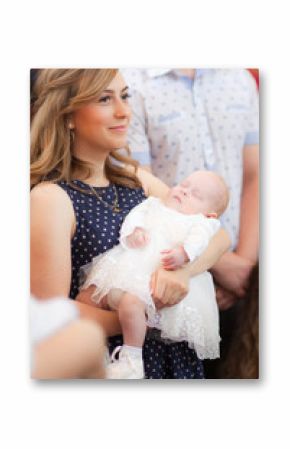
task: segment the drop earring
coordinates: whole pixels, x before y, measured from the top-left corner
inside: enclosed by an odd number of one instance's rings
[[[69,123],[68,125],[70,136],[71,141],[73,144],[75,136],[74,130],[74,127],[72,123]]]

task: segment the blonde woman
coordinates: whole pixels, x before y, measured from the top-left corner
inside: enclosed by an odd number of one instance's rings
[[[110,350],[121,344],[120,325],[116,312],[97,309],[90,299],[90,291],[78,296],[79,268],[118,243],[120,226],[130,210],[150,195],[161,198],[165,197],[168,187],[148,172],[139,169],[137,163],[123,154],[126,146],[128,124],[131,116],[128,89],[120,73],[114,69],[46,69],[39,72],[34,91],[36,99],[34,106],[31,135],[31,290],[36,297],[68,296],[76,301],[81,317],[95,320],[102,325],[109,339]],[[146,378],[203,378],[203,365],[185,342],[171,344],[160,339],[158,335],[152,334],[146,338],[143,351]],[[172,305],[183,299],[187,292],[190,277],[210,268],[229,247],[229,238],[222,229],[212,239],[208,248],[197,261],[173,272],[158,269],[151,278],[152,296],[157,307]]]

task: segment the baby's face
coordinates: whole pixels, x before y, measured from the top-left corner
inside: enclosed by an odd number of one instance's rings
[[[208,215],[216,212],[216,201],[217,195],[221,190],[218,180],[211,172],[201,171],[197,171],[188,177],[182,182],[170,190],[165,202],[167,206],[183,214],[194,214],[201,213],[205,215]]]

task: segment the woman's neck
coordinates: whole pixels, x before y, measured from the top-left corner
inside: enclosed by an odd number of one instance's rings
[[[73,175],[73,178],[81,180],[85,182],[94,186],[106,186],[110,183],[105,173],[105,162],[109,153],[107,151],[103,151],[97,148],[82,144],[82,145],[76,143],[74,151],[74,156],[81,160],[90,164],[90,175],[85,177],[83,172],[79,170],[76,170]]]

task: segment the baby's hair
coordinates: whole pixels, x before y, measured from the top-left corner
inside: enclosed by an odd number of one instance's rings
[[[212,172],[215,177],[219,179],[221,186],[222,184],[223,191],[223,195],[217,199],[217,210],[218,216],[219,216],[224,213],[228,206],[230,197],[229,190],[229,189],[223,177],[217,173],[216,172]]]

